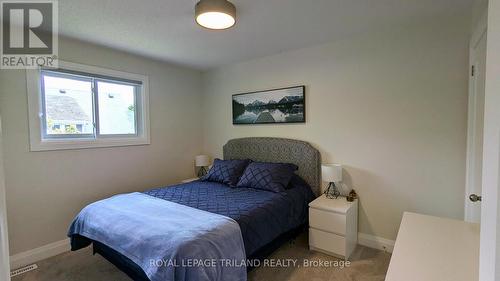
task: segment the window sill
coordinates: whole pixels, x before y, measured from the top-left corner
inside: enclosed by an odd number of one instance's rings
[[[85,139],[77,139],[65,140],[57,139],[43,140],[39,142],[32,142],[30,147],[30,151],[36,152],[37,151],[46,151],[63,150],[86,149],[95,148],[118,147],[130,146],[143,145],[150,145],[150,140],[145,137],[135,137],[137,138],[123,139],[125,138],[115,139],[91,139],[93,140]]]

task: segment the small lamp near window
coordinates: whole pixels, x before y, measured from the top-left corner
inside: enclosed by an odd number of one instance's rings
[[[195,166],[198,167],[199,167],[198,174],[197,174],[200,178],[205,175],[206,175],[207,171],[206,167],[210,166],[210,161],[209,156],[205,155],[199,155],[195,157]]]
[[[339,164],[323,164],[322,167],[322,179],[324,182],[328,182],[329,184],[327,188],[324,192],[327,198],[336,199],[340,194],[339,190],[338,189],[335,184],[335,182],[339,182],[342,181],[342,166]]]

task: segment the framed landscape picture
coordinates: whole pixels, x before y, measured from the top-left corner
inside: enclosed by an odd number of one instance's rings
[[[285,123],[305,123],[305,86],[298,86],[293,87],[239,94],[232,95],[233,124],[262,124]]]

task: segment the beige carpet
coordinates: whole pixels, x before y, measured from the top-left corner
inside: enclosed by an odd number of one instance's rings
[[[297,281],[301,280],[314,281],[384,281],[391,254],[365,247],[359,246],[351,258],[351,266],[346,268],[324,267],[315,268],[297,267],[279,268],[263,267],[251,271],[248,276],[249,281]],[[114,266],[98,255],[93,256],[90,247],[76,252],[66,253],[37,263],[39,267],[37,270],[13,278],[13,281],[106,281],[130,280],[126,275],[117,270]],[[308,250],[307,241],[307,234],[303,234],[293,243],[286,244],[276,251],[270,258],[279,259],[297,259],[302,266],[304,259],[330,261],[339,261],[336,258]]]

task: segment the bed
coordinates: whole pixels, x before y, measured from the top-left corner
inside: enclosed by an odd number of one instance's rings
[[[236,221],[241,231],[245,254],[248,259],[261,259],[265,257],[284,243],[302,231],[307,223],[307,204],[320,194],[320,166],[321,160],[319,151],[306,142],[295,140],[276,138],[242,138],[228,141],[223,148],[224,160],[241,159],[250,159],[254,161],[266,162],[292,163],[298,166],[296,174],[300,177],[294,180],[293,187],[281,193],[277,193],[249,188],[232,188],[220,183],[197,181],[149,190],[141,193],[148,196],[230,218]],[[128,275],[134,280],[150,280],[141,267],[131,259],[106,244],[81,235],[71,235],[72,250],[77,250],[93,244],[94,253],[98,253]]]

